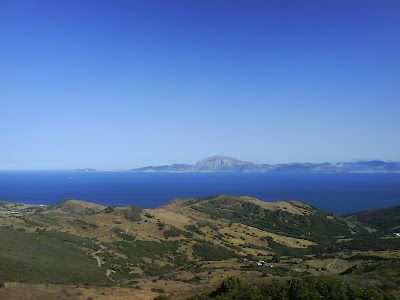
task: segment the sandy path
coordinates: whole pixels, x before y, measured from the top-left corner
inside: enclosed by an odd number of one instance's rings
[[[97,254],[101,253],[104,250],[106,250],[106,247],[98,242],[95,242],[96,244],[100,246],[101,249],[92,254],[95,259],[96,259],[98,266],[98,267],[102,267],[103,263],[101,259]],[[110,276],[114,271],[110,269],[106,269],[106,276],[107,276],[109,280],[114,281]]]
[[[338,259],[339,258],[335,258],[332,262],[327,265],[326,268],[328,268],[335,263]]]

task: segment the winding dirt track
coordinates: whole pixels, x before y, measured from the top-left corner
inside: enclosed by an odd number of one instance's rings
[[[101,268],[103,264],[104,264],[99,256],[96,255],[102,252],[102,251],[106,249],[107,248],[103,245],[97,242],[95,242],[96,244],[100,246],[101,249],[92,254],[95,259],[96,259],[98,267],[100,267]],[[107,276],[109,280],[114,281],[110,276],[114,271],[110,269],[106,269],[106,276]]]

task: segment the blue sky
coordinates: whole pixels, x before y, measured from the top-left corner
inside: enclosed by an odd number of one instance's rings
[[[0,6],[0,142],[0,169],[130,168],[179,162],[192,163],[211,155],[222,154],[245,160],[264,163],[342,161],[365,159],[400,160],[400,1],[328,1],[150,1],[61,1],[26,1],[2,0]]]

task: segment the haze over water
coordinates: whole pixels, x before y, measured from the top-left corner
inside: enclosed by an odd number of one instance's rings
[[[142,208],[148,208],[160,206],[175,198],[182,198],[203,197],[215,194],[243,195],[255,197],[263,201],[286,201],[295,200],[309,204],[318,208],[338,214],[370,209],[400,205],[400,174],[380,174],[364,173],[342,174],[283,174],[261,173],[143,173],[121,172],[84,172],[62,171],[0,171],[0,201],[8,201],[35,204],[53,204],[66,198],[72,198],[96,203],[108,206],[112,205],[123,206],[133,204]]]

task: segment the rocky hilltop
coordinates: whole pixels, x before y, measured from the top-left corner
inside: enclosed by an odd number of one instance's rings
[[[252,172],[261,170],[261,166],[250,162],[242,161],[238,159],[225,156],[214,156],[199,161],[192,167],[194,171],[200,172],[203,171],[213,171],[217,172],[226,171],[248,171]]]
[[[259,172],[263,171],[262,165],[257,164],[240,160],[235,158],[220,155],[207,158],[199,161],[195,165],[181,164],[177,164],[162,166],[152,166],[129,170],[135,172]]]
[[[400,162],[374,161],[345,162],[333,163],[301,163],[279,164],[272,165],[266,164],[258,164],[241,160],[234,158],[220,155],[211,157],[201,160],[194,165],[182,164],[177,164],[161,166],[151,166],[129,170],[133,172],[265,172],[288,173],[344,173],[367,172],[400,172]]]

